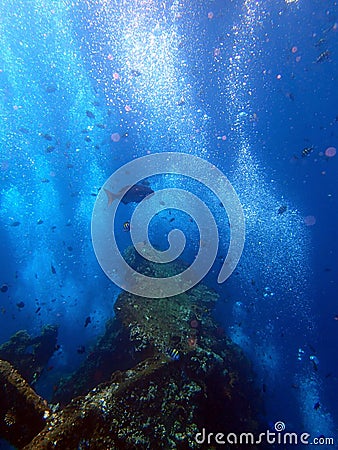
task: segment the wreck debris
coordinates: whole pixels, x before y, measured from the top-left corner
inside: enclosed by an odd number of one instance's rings
[[[43,429],[51,411],[46,401],[39,397],[30,386],[13,367],[9,362],[0,360],[0,436],[6,439],[13,445],[20,448],[31,441],[35,435]]]
[[[67,449],[71,450],[136,449],[162,448],[167,449],[193,449],[202,448],[196,441],[196,434],[205,428],[210,433],[223,433],[260,432],[259,418],[263,412],[261,398],[254,384],[254,377],[250,363],[239,347],[223,334],[211,314],[219,295],[205,285],[199,284],[185,293],[169,298],[155,299],[140,297],[122,291],[115,303],[115,316],[107,322],[105,333],[88,353],[85,361],[75,373],[59,383],[52,402],[59,403],[61,407],[51,406],[52,411],[47,418],[44,428],[32,431],[32,440],[24,446],[23,450]],[[164,276],[180,270],[179,264],[156,267],[139,259],[130,251],[129,256],[144,272]]]

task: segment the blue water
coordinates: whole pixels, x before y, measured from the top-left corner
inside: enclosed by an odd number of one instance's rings
[[[287,429],[334,437],[338,443],[337,427],[338,349],[337,292],[338,156],[325,156],[327,147],[337,147],[338,119],[338,2],[321,0],[277,1],[133,1],[4,0],[0,6],[0,75],[1,279],[10,288],[0,295],[0,343],[22,328],[37,335],[44,324],[58,324],[60,349],[50,362],[54,369],[43,375],[36,388],[48,398],[58,377],[77,368],[84,357],[75,350],[81,345],[90,346],[103,331],[106,320],[113,315],[113,303],[120,291],[102,272],[92,248],[90,229],[91,215],[99,188],[114,171],[131,160],[149,154],[167,151],[187,153],[202,157],[222,170],[235,188],[246,217],[246,240],[241,260],[233,275],[223,285],[217,285],[218,262],[205,280],[219,292],[218,316],[230,337],[241,346],[252,360],[259,385],[265,386],[266,422],[282,420]],[[149,236],[157,246],[174,226],[185,232],[188,243],[183,258],[194,259],[197,231],[182,212],[171,223],[163,212],[155,220]],[[226,250],[229,233],[227,221],[216,197],[205,190],[198,194],[207,202],[219,226],[220,258]],[[130,244],[130,235],[116,225],[117,239],[123,248]],[[131,216],[133,205],[127,205],[118,213],[122,225]],[[152,188],[170,187],[177,181],[154,179]],[[192,191],[201,188],[186,179],[183,186]],[[310,155],[302,157],[302,149],[314,146]],[[309,356],[317,356],[319,363],[316,370]],[[93,321],[86,328],[83,323],[89,315]],[[112,138],[113,132],[121,137],[117,143]],[[278,215],[279,207],[286,206],[286,211]]]

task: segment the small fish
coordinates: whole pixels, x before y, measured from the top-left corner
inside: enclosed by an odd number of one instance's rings
[[[56,274],[56,270],[54,266],[52,264],[51,266],[51,270],[52,274]]]
[[[177,349],[166,348],[166,354],[171,360],[175,360],[175,361],[180,359],[180,355]]]
[[[317,371],[318,371],[319,360],[318,359],[315,355],[311,355],[309,358],[312,362],[314,370]]]
[[[57,88],[55,85],[50,85],[48,86],[47,86],[45,90],[47,94],[48,93],[52,93],[56,92]]]
[[[20,132],[24,134],[28,134],[29,132],[29,130],[23,127],[21,127],[17,130]]]
[[[36,310],[35,312],[36,314],[40,312],[41,308],[40,305]]]
[[[16,222],[12,222],[11,225],[12,227],[16,227],[20,225],[21,223],[18,221],[14,221]]]
[[[85,346],[81,345],[77,348],[77,353],[80,354],[84,354],[86,350],[85,351]]]
[[[51,153],[55,150],[55,146],[48,146],[45,151],[47,153]]]
[[[318,63],[320,63],[324,61],[329,60],[330,54],[331,53],[327,50],[326,50],[322,52],[318,57],[315,62]]]
[[[127,221],[123,224],[123,230],[126,232],[130,231],[130,223],[131,222]]]
[[[141,72],[135,69],[132,69],[131,72],[130,72],[133,77],[137,77],[141,76]]]
[[[42,218],[41,220],[40,218],[37,222],[38,225],[42,224],[43,222]]]
[[[309,147],[306,147],[302,150],[301,155],[302,157],[306,157],[310,155],[312,152],[314,148],[313,146]]]
[[[85,139],[86,142],[91,142],[92,141],[90,137],[88,136],[86,136]]]
[[[321,406],[320,402],[316,402],[314,406],[314,409],[317,410],[321,407]]]
[[[171,218],[169,221],[169,223],[173,222],[175,219],[176,218]]]
[[[314,45],[316,46],[314,47],[319,47],[326,43],[326,40],[324,38],[320,38]]]
[[[91,119],[95,119],[95,116],[91,111],[87,110],[86,113],[87,117],[89,117]]]
[[[48,141],[52,141],[53,139],[53,137],[51,135],[47,134],[40,134],[40,136],[44,138],[44,139]]]
[[[85,320],[84,328],[85,327],[86,327],[91,323],[91,319],[89,315]]]
[[[17,303],[16,306],[20,309],[22,309],[25,305],[23,301],[21,301]]]
[[[42,181],[40,182],[45,183],[49,183],[49,179],[45,178],[44,178],[40,180]]]
[[[69,247],[68,245],[67,250],[71,252],[73,251],[73,248],[70,246]]]
[[[99,123],[95,125],[97,126],[97,127],[101,129],[105,129],[106,127],[106,125]]]
[[[4,293],[8,291],[8,286],[7,284],[3,284],[0,288],[0,290],[3,294]]]
[[[287,206],[285,205],[281,205],[283,206],[280,206],[278,210],[278,214],[280,215],[287,211]]]

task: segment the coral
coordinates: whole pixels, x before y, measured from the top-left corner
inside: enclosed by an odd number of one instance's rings
[[[195,436],[203,427],[212,433],[254,432],[258,430],[257,418],[260,412],[261,402],[254,387],[254,378],[250,364],[240,349],[222,333],[212,317],[212,310],[218,298],[217,293],[200,283],[187,292],[170,298],[154,299],[139,297],[122,291],[115,303],[115,317],[107,322],[105,333],[90,352],[82,366],[67,379],[61,380],[53,401],[62,403],[60,409],[53,408],[43,429],[25,446],[23,450],[48,449],[142,449],[154,448],[175,449],[187,449],[202,448],[196,443]],[[178,264],[157,267],[128,250],[128,257],[145,272],[165,276],[183,267]],[[14,419],[9,406],[5,416],[8,428]],[[173,358],[173,349],[178,357]]]
[[[95,388],[84,397],[77,398],[61,411],[52,415],[43,431],[32,440],[25,450],[46,449],[76,449],[83,441],[91,449],[125,449],[168,448],[187,449],[199,448],[194,439],[195,435],[203,426],[207,426],[209,431],[234,432],[247,429],[252,431],[258,427],[252,416],[253,406],[248,398],[242,398],[238,385],[237,394],[229,384],[223,358],[213,353],[200,350],[195,353],[190,352],[180,361],[171,361],[160,356],[149,358],[129,370],[115,372],[110,381]]]
[[[42,328],[41,336],[31,337],[25,330],[21,330],[16,333],[6,342],[0,346],[0,359],[8,361],[17,369],[28,382],[32,383],[37,381],[55,350],[57,342],[57,326],[48,325]]]
[[[47,419],[51,412],[47,402],[37,395],[29,385],[7,361],[0,360],[0,436],[4,437],[14,445],[20,447],[30,442],[36,434],[40,432],[44,427]]]

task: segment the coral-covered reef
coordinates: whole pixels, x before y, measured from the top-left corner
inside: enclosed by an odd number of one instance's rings
[[[25,379],[27,381],[32,384],[36,382],[40,376],[48,361],[53,354],[56,348],[58,331],[56,326],[48,325],[42,328],[41,335],[34,337],[30,336],[25,330],[21,330],[16,333],[6,342],[0,346],[0,359],[8,361],[16,368]]]
[[[35,435],[39,433],[44,428],[47,418],[51,412],[46,400],[38,396],[30,386],[13,367],[9,362],[0,360],[0,436],[6,439],[16,446],[20,448],[31,441]]]
[[[51,406],[51,412],[43,428],[32,430],[32,440],[25,446],[24,450],[49,449],[145,449],[152,448],[175,449],[214,448],[209,444],[204,447],[196,442],[195,435],[204,428],[210,433],[258,432],[261,403],[254,386],[254,379],[250,364],[239,347],[229,340],[214,320],[211,314],[219,295],[201,283],[189,291],[171,298],[154,299],[135,296],[126,292],[121,293],[115,303],[115,317],[107,322],[105,333],[90,352],[82,366],[71,376],[60,381]],[[11,410],[11,405],[1,407],[4,414]],[[14,440],[2,430],[2,435],[15,444]],[[145,268],[151,273],[153,268],[149,265]]]

